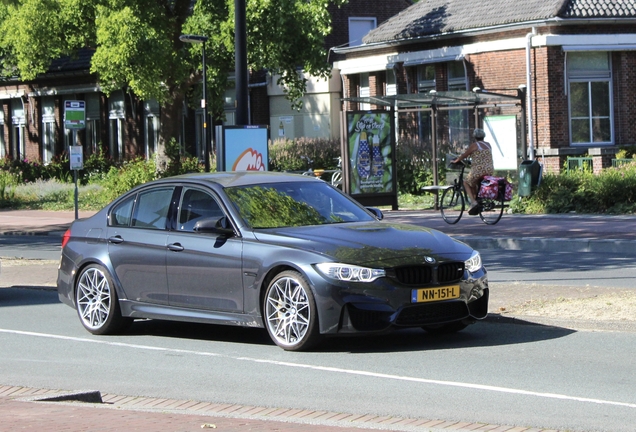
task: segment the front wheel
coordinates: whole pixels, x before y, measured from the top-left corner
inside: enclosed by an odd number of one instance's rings
[[[75,296],[75,302],[78,315],[83,326],[91,333],[96,335],[113,334],[120,332],[131,323],[132,319],[122,317],[117,295],[111,277],[103,266],[96,264],[92,264],[83,269],[77,280]]]
[[[443,219],[449,224],[456,224],[461,219],[465,206],[465,202],[464,195],[461,190],[452,187],[445,190],[442,194],[440,206]]]
[[[286,350],[293,351],[306,350],[316,345],[320,339],[317,310],[314,298],[308,283],[302,275],[295,271],[283,271],[270,282],[266,292],[264,302],[265,322],[269,335],[278,346]]]
[[[479,215],[481,219],[485,224],[492,225],[496,224],[501,218],[504,210],[505,205],[503,200],[493,199],[486,199],[488,198],[482,200]]]

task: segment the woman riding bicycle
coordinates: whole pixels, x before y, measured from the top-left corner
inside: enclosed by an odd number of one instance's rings
[[[483,129],[476,128],[473,133],[475,141],[471,143],[467,150],[451,162],[458,163],[462,160],[470,156],[472,157],[471,171],[464,181],[464,187],[471,203],[471,207],[468,212],[469,215],[477,215],[479,212],[479,207],[477,201],[477,195],[481,180],[485,176],[493,176],[494,170],[492,152],[490,143],[483,141],[485,137],[485,133]]]

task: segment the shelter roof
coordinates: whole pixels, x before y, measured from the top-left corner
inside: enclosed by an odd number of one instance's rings
[[[368,104],[387,107],[394,107],[399,110],[403,110],[436,107],[449,107],[484,106],[491,106],[517,104],[522,102],[522,96],[518,94],[514,95],[510,95],[503,93],[481,90],[476,92],[464,91],[457,91],[437,92],[410,94],[403,94],[387,96],[380,96],[347,98],[343,99],[344,101]]]

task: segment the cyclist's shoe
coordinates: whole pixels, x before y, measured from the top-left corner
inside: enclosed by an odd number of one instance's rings
[[[471,215],[478,215],[482,209],[482,206],[479,204],[475,204],[475,205],[471,207],[468,211],[468,214]]]

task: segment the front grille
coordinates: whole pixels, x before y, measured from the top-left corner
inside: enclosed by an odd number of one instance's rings
[[[465,303],[461,301],[453,301],[451,302],[437,302],[429,304],[424,304],[415,306],[405,307],[398,316],[395,324],[399,326],[406,326],[413,327],[441,323],[460,320],[468,317],[468,309]]]
[[[440,264],[438,266],[430,265],[408,266],[394,268],[395,278],[401,283],[407,285],[427,285],[435,282],[443,284],[459,281],[463,275],[465,266],[464,262],[449,262]]]
[[[453,282],[459,280],[463,276],[465,267],[465,262],[452,262],[450,263],[446,263],[439,265],[437,272],[438,283],[446,283]]]
[[[396,277],[398,281],[404,284],[411,285],[423,285],[432,283],[433,279],[433,268],[429,266],[410,266],[408,267],[404,267],[396,268],[395,271]]]

